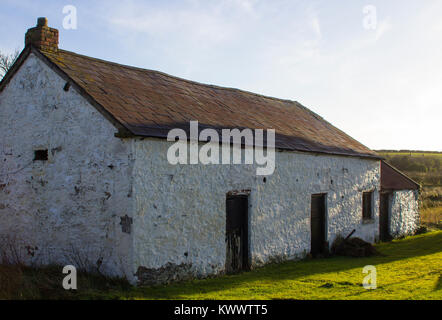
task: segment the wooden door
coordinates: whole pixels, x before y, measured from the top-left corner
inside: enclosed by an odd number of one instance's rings
[[[240,195],[238,196],[229,196],[226,201],[226,273],[233,273],[248,269],[249,267],[248,229],[248,195]]]
[[[380,213],[379,222],[380,240],[383,241],[387,241],[391,240],[389,227],[390,213],[390,203],[391,193],[381,193],[380,196]]]
[[[326,216],[325,199],[326,199],[324,194],[319,194],[317,195],[312,195],[311,200],[311,254],[314,256],[324,253],[326,238]]]

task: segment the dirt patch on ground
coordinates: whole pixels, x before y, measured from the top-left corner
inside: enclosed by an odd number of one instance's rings
[[[360,257],[364,257],[371,256],[379,254],[372,244],[361,239],[357,237],[353,237],[345,239],[342,237],[338,236],[332,245],[332,253],[336,255],[347,256]]]

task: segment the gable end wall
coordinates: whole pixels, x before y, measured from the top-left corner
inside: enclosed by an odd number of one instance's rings
[[[128,222],[132,214],[131,180],[133,163],[132,155],[132,140],[121,140],[114,137],[116,130],[102,115],[71,87],[68,91],[64,91],[65,81],[35,55],[31,53],[0,94],[0,235],[3,253],[8,253],[9,242],[20,252],[20,259],[29,264],[43,264],[47,263],[68,264],[99,270],[107,274],[131,276],[132,235],[125,226],[125,233],[120,222]],[[48,149],[49,161],[33,161],[35,149]]]

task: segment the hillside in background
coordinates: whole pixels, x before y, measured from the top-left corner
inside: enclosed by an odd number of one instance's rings
[[[421,216],[423,222],[441,225],[442,215],[442,152],[417,151],[403,150],[396,151],[390,150],[377,150],[378,153],[385,158],[386,162],[397,168],[422,186],[421,195]]]

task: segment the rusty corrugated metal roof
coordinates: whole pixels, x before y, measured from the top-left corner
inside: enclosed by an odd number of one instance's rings
[[[134,135],[143,136],[167,137],[167,132],[173,128],[182,128],[188,131],[189,121],[198,120],[201,128],[213,128],[219,130],[225,128],[275,129],[276,133],[275,147],[283,149],[363,157],[380,158],[376,153],[352,138],[297,102],[273,98],[239,90],[203,84],[171,76],[160,72],[131,67],[84,56],[59,49],[57,53],[40,52],[67,75],[91,97]]]
[[[416,182],[397,169],[390,165],[384,161],[381,161],[381,190],[416,190],[420,189],[420,185]]]

